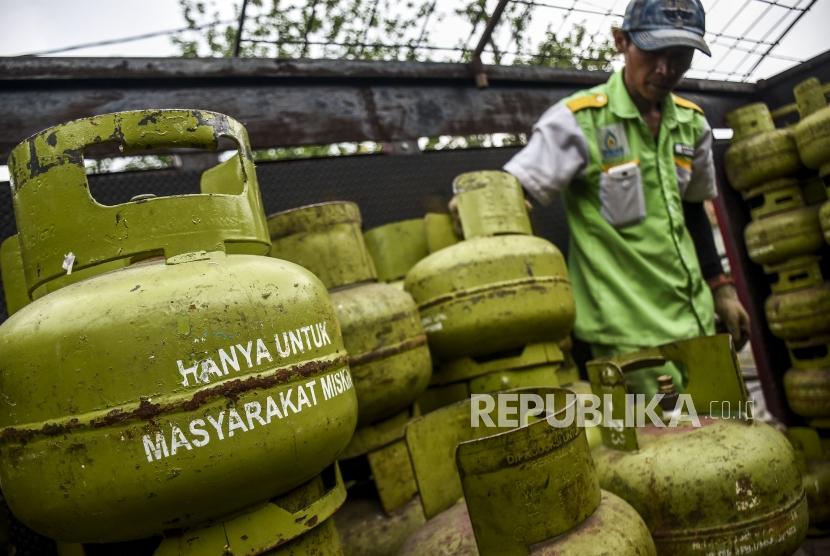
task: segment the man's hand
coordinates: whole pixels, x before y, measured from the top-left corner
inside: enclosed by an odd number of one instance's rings
[[[749,339],[750,323],[748,315],[741,303],[738,297],[734,286],[730,284],[726,284],[716,288],[713,292],[714,304],[715,311],[728,332],[732,337],[736,350],[741,350]]]

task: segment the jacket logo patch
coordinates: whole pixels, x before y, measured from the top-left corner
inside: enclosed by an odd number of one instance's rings
[[[629,147],[624,127],[620,124],[614,124],[606,127],[599,128],[597,138],[603,162],[626,158],[629,154]]]
[[[690,145],[678,143],[674,145],[674,151],[675,155],[684,157],[693,158],[694,156],[694,148]]]

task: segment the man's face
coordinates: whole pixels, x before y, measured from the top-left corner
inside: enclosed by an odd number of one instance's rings
[[[674,47],[653,51],[646,51],[642,50],[626,37],[622,30],[614,33],[615,42],[618,50],[624,55],[625,63],[624,75],[626,84],[631,92],[650,102],[659,103],[673,90],[691,65],[694,49],[690,47]]]

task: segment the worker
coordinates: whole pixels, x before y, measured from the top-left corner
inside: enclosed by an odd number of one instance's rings
[[[528,144],[504,166],[535,200],[547,205],[556,194],[562,194],[570,232],[569,267],[576,305],[575,337],[590,344],[593,357],[606,357],[682,339],[714,333],[715,312],[739,349],[749,340],[749,318],[737,296],[733,283],[723,272],[703,202],[716,196],[711,129],[700,106],[671,93],[691,64],[695,49],[712,56],[704,40],[705,14],[699,0],[632,0],[627,6],[622,27],[612,30],[614,42],[626,65],[600,86],[580,91],[549,108],[535,124]],[[682,371],[673,365],[632,373],[627,378],[631,390],[649,395],[657,391],[656,376],[668,372],[682,390]]]

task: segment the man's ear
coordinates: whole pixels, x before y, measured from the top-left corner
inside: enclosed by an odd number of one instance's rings
[[[612,28],[612,33],[615,45],[617,52],[621,54],[625,54],[625,51],[629,43],[629,39],[626,33],[619,28]]]

